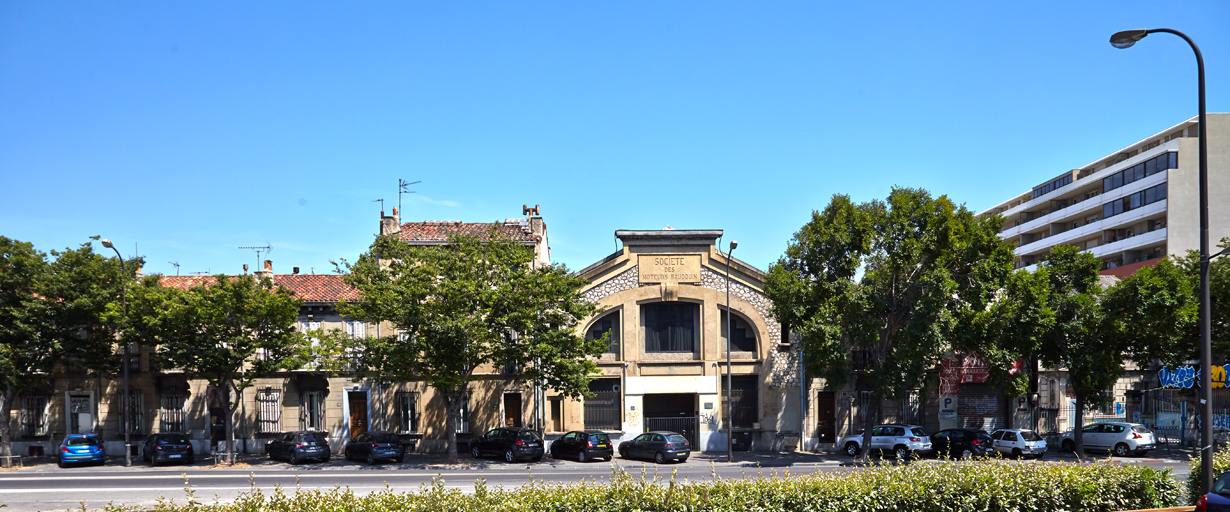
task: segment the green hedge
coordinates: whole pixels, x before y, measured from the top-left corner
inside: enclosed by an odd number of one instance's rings
[[[415,511],[498,512],[507,511],[837,511],[1060,511],[1064,510],[1107,511],[1176,506],[1183,502],[1186,494],[1181,484],[1165,471],[1135,465],[1059,463],[1027,464],[998,460],[951,463],[918,463],[860,468],[856,470],[798,475],[761,475],[756,478],[691,481],[616,472],[608,480],[560,484],[538,481],[515,488],[490,488],[480,480],[472,494],[445,487],[440,481],[409,492],[381,491],[359,496],[346,489],[285,493],[279,489],[269,496],[256,489],[231,502],[207,505],[162,503],[154,510],[167,512],[296,511],[348,512]],[[107,511],[132,511],[136,508],[113,506]]]
[[[1201,466],[1199,457],[1189,460],[1189,472],[1187,482],[1187,491],[1189,494],[1189,504],[1194,504],[1198,495],[1199,479]],[[1214,478],[1222,473],[1230,470],[1230,451],[1215,451],[1213,456]]]

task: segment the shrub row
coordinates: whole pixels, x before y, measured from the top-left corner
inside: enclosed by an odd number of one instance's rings
[[[305,511],[340,512],[417,511],[493,512],[502,511],[816,511],[1108,511],[1177,506],[1187,497],[1182,485],[1165,470],[1103,462],[1089,464],[1067,463],[1025,464],[997,460],[958,463],[922,463],[865,467],[853,471],[806,474],[759,475],[748,479],[710,479],[690,481],[644,474],[637,476],[617,471],[608,479],[570,483],[549,483],[539,480],[516,488],[491,488],[480,479],[472,493],[445,487],[441,480],[405,493],[390,489],[359,496],[347,489],[286,493],[281,488],[268,495],[255,488],[230,502],[209,504],[163,502],[154,509],[160,512]],[[111,506],[108,511],[131,512],[133,507]]]

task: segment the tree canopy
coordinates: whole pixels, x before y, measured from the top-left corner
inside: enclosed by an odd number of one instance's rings
[[[770,267],[766,280],[766,293],[773,302],[774,317],[801,335],[808,373],[823,376],[829,389],[845,386],[851,367],[851,354],[858,354],[861,378],[858,387],[872,392],[873,403],[921,387],[924,379],[946,353],[959,348],[957,333],[975,318],[971,312],[987,308],[1011,270],[1012,250],[997,237],[1002,218],[980,217],[944,196],[936,197],[921,189],[894,188],[885,201],[875,200],[859,204],[844,195],[835,195],[823,211],[813,212],[812,219],[797,232],[782,258]],[[865,424],[869,427],[875,419],[866,413]]]
[[[339,262],[346,283],[362,292],[363,299],[340,304],[342,315],[371,322],[390,322],[399,332],[385,336],[360,340],[359,357],[369,376],[387,380],[422,380],[445,396],[449,425],[456,424],[469,385],[480,366],[501,367],[515,364],[519,380],[539,383],[576,399],[588,393],[588,380],[598,369],[594,361],[605,349],[605,339],[587,340],[576,330],[577,323],[599,311],[596,305],[583,299],[580,292],[586,281],[571,274],[564,265],[533,266],[533,250],[492,230],[486,240],[467,235],[451,235],[446,246],[416,246],[392,237],[379,237],[355,263]],[[457,461],[455,428],[447,428],[449,461]]]

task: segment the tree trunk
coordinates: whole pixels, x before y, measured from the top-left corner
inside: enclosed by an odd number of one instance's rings
[[[10,388],[5,390],[0,397],[0,454],[6,457],[2,464],[3,469],[11,467],[11,458],[7,458],[12,455],[10,422],[11,416],[12,403],[16,393]]]
[[[457,423],[460,418],[460,401],[464,399],[464,396],[458,397],[456,392],[450,391],[445,393],[446,402],[447,418],[445,427],[447,443],[447,458],[446,463],[451,464],[459,464],[456,427]]]
[[[231,395],[232,379],[228,376],[223,383],[223,403],[226,413],[224,418],[226,447],[226,458],[228,464],[234,465],[234,452],[233,448],[234,444],[233,414],[234,409],[231,405]]]
[[[1083,439],[1083,423],[1085,403],[1085,395],[1074,387],[1075,407],[1073,422],[1073,430],[1074,450],[1078,460],[1084,452]]]
[[[870,398],[870,404],[865,408],[863,421],[864,427],[861,453],[865,455],[870,455],[872,436],[872,431],[876,423],[876,420],[879,416],[881,400],[878,393],[873,391]]]

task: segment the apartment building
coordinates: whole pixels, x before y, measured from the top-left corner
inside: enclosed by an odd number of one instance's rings
[[[1015,244],[1018,268],[1033,269],[1057,245],[1077,246],[1096,255],[1111,275],[1126,275],[1160,257],[1183,254],[1199,248],[1198,135],[1201,128],[1194,117],[1112,152],[1095,161],[1055,176],[1022,193],[984,211],[981,215],[998,214],[1005,218],[1000,237]],[[1210,240],[1215,246],[1221,238],[1230,236],[1230,113],[1207,114],[1209,126],[1208,157],[1210,220]]]

